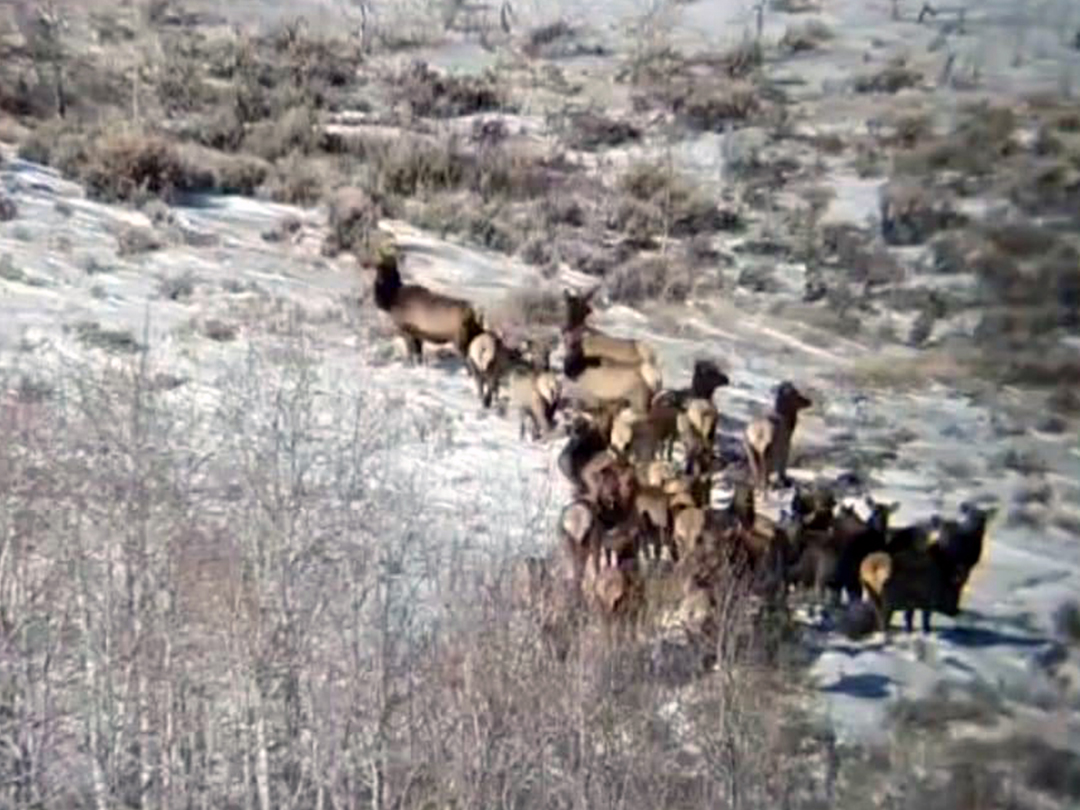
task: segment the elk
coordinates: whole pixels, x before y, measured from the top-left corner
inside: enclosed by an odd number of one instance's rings
[[[648,362],[633,364],[605,361],[585,355],[580,343],[571,343],[564,358],[564,373],[569,380],[568,389],[578,398],[584,400],[587,406],[619,401],[624,401],[639,414],[647,414],[653,395],[661,386],[660,370]]]
[[[591,300],[599,288],[598,286],[583,295],[576,295],[564,289],[564,299],[566,307],[566,320],[563,330],[564,341],[568,344],[579,343],[584,356],[589,358],[604,359],[623,364],[634,365],[645,363],[656,366],[655,352],[645,343],[634,339],[613,337],[598,331],[585,323],[592,311]]]
[[[549,371],[519,370],[510,373],[510,403],[517,407],[521,420],[518,436],[525,436],[525,422],[531,423],[533,441],[537,441],[544,436],[548,436],[555,428],[555,412],[558,411],[561,386],[557,377]]]
[[[903,609],[905,615],[905,626],[908,632],[912,632],[915,610],[922,610],[922,632],[930,632],[932,613],[937,612],[952,617],[959,615],[960,597],[970,569],[958,564],[937,544],[932,544],[926,549],[911,549],[895,553],[881,551],[870,554],[860,563],[860,580],[868,595],[878,621],[878,628],[888,634],[890,630],[892,612]]]
[[[795,430],[799,411],[812,406],[812,401],[800,393],[790,381],[784,381],[778,387],[772,412],[747,424],[744,436],[744,445],[754,486],[763,491],[767,490],[770,474],[776,472],[779,485],[786,486],[790,483],[786,473],[793,434]]]
[[[546,357],[542,365],[532,354],[529,343],[519,349],[509,346],[496,332],[485,330],[471,340],[466,357],[466,365],[477,384],[478,394],[484,408],[489,408],[498,394],[501,381],[513,367],[529,367],[544,371],[546,367]]]
[[[469,345],[483,330],[479,317],[471,304],[464,300],[435,292],[421,285],[403,283],[398,267],[397,255],[394,251],[381,250],[375,265],[374,300],[379,309],[388,313],[401,335],[405,338],[410,359],[415,362],[422,360],[423,342],[453,345],[463,359],[467,357]]]
[[[708,470],[712,465],[718,414],[714,405],[708,400],[696,398],[688,401],[684,411],[677,416],[677,430],[686,452],[686,467],[688,473],[694,474]]]

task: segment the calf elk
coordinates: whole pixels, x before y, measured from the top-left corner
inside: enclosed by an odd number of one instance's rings
[[[518,412],[520,421],[519,428],[519,437],[524,437],[527,421],[531,427],[531,435],[534,441],[549,434],[555,426],[555,413],[559,405],[561,388],[558,378],[552,372],[539,370],[525,365],[514,365],[508,373],[508,387],[510,406]]]
[[[542,356],[538,357],[532,345],[527,343],[520,349],[507,345],[497,333],[485,330],[470,341],[466,358],[466,364],[470,373],[476,381],[481,404],[486,408],[491,407],[493,401],[498,396],[501,380],[514,368],[531,368],[543,371],[547,369],[547,358]]]

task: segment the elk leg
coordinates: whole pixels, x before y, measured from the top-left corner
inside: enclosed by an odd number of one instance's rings
[[[914,616],[915,610],[909,609],[904,612],[905,629],[909,633],[913,632]]]
[[[404,336],[405,338],[409,361],[415,363],[422,363],[422,342],[420,338],[407,332]]]
[[[931,611],[927,610],[922,610],[922,627],[924,633],[931,633]]]
[[[752,485],[760,490],[762,488],[760,464],[756,450],[747,443],[745,446],[751,481]]]

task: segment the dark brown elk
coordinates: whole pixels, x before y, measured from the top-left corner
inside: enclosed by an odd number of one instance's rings
[[[812,401],[803,395],[787,380],[778,387],[772,412],[763,417],[751,421],[744,434],[744,445],[754,486],[763,491],[768,487],[770,475],[775,472],[779,486],[786,486],[790,483],[786,474],[792,439],[796,426],[799,411],[812,406]]]
[[[890,542],[887,551],[872,553],[863,560],[860,567],[860,579],[874,606],[879,628],[889,632],[892,612],[904,610],[906,630],[912,632],[915,610],[922,611],[922,632],[930,632],[932,614],[936,612],[952,617],[958,616],[963,589],[972,571],[980,561],[987,525],[997,512],[994,508],[983,510],[969,503],[961,504],[961,519],[957,521],[933,517],[925,544],[920,534],[914,541],[907,538],[901,543]]]
[[[793,532],[797,550],[797,559],[788,572],[788,584],[812,589],[818,603],[822,602],[826,593],[835,605],[845,592],[851,601],[860,600],[862,590],[859,577],[860,562],[869,554],[887,548],[888,515],[897,508],[898,504],[878,504],[868,497],[867,502],[871,510],[870,517],[864,522],[850,506],[843,506],[834,515],[835,499],[829,490],[818,488],[806,490],[798,488],[792,500]]]
[[[969,570],[955,564],[937,544],[931,544],[926,550],[912,549],[892,554],[888,552],[875,552],[867,556],[860,565],[860,579],[874,608],[878,621],[878,628],[889,633],[892,613],[898,610],[904,611],[906,630],[912,632],[915,610],[921,610],[923,632],[929,632],[931,628],[931,615],[935,612],[952,617],[959,615],[960,598]]]
[[[452,344],[464,360],[467,356],[470,342],[484,331],[479,318],[471,304],[464,300],[433,291],[421,285],[403,283],[399,270],[396,254],[389,252],[381,252],[375,264],[374,300],[379,309],[388,313],[401,335],[405,338],[410,360],[421,361],[424,342],[440,345]]]

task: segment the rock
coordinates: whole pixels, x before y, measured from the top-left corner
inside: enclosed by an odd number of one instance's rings
[[[18,211],[16,204],[10,197],[4,194],[0,193],[0,222],[10,221],[16,218]]]

